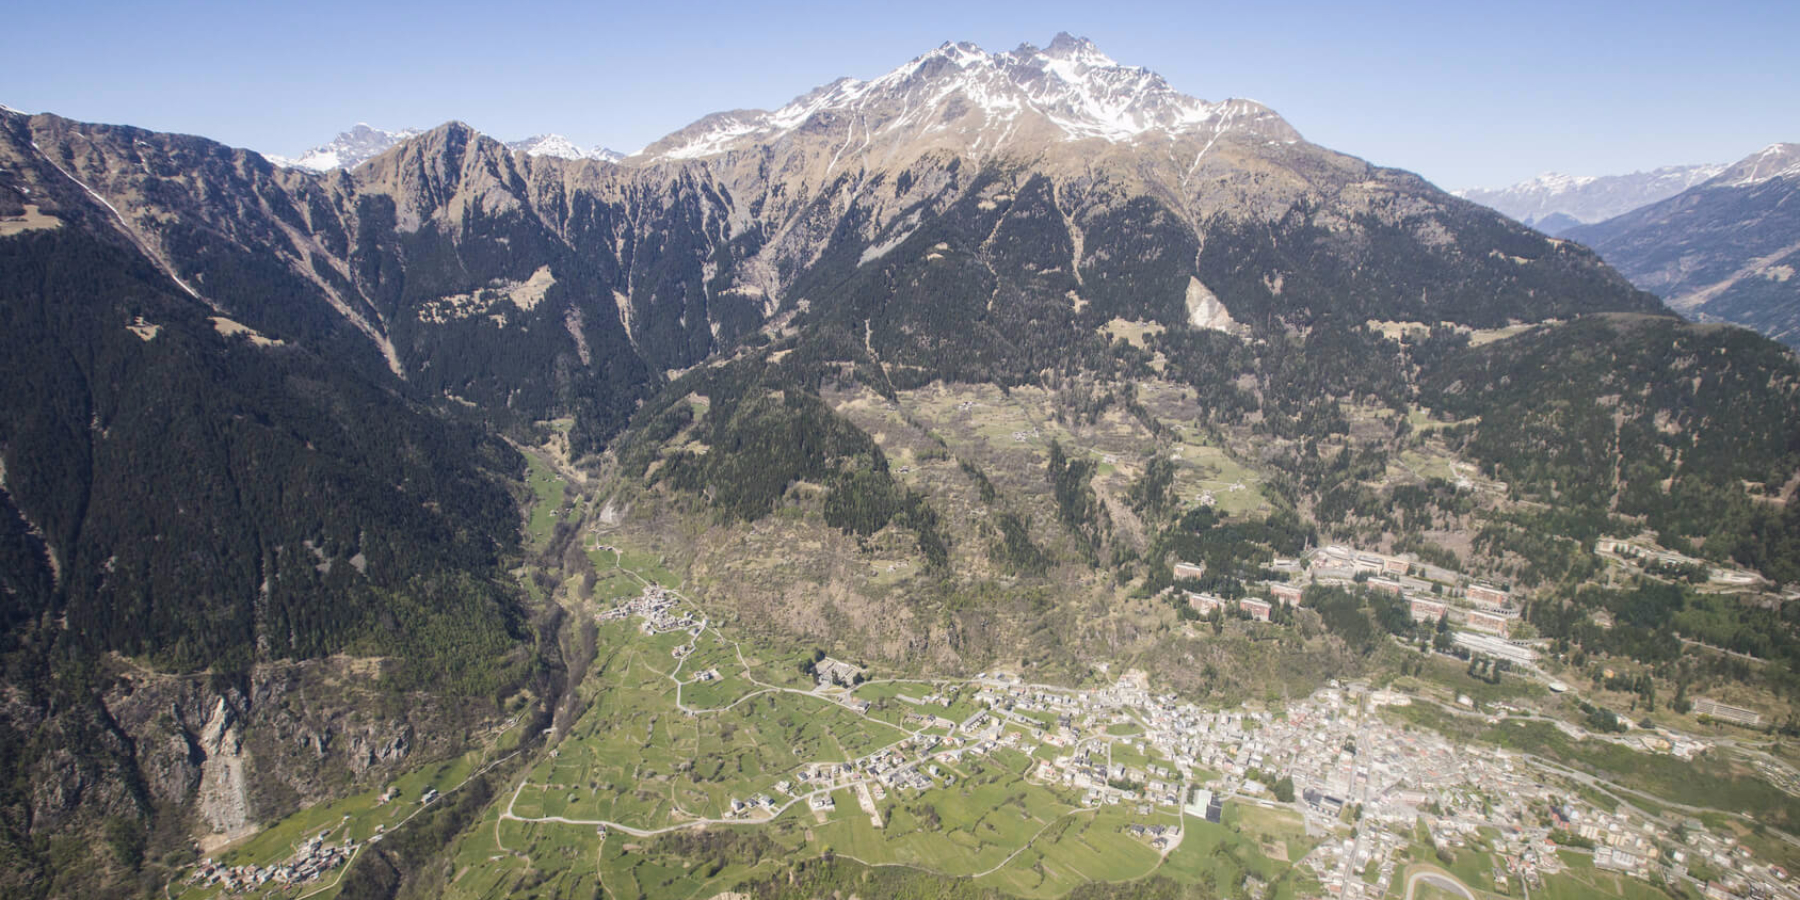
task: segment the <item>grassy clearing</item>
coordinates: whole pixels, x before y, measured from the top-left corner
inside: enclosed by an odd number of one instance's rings
[[[525,456],[527,464],[526,482],[534,497],[527,525],[527,534],[529,545],[540,548],[549,538],[559,517],[563,512],[566,495],[567,482],[534,453],[526,452]]]
[[[1623,900],[1667,900],[1671,897],[1699,897],[1684,885],[1674,886],[1676,892],[1672,895],[1656,886],[1618,873],[1604,871],[1594,868],[1586,857],[1580,857],[1585,863],[1573,866],[1564,872],[1545,877],[1543,886],[1531,890],[1532,900],[1591,900],[1595,898],[1619,898]]]
[[[1503,676],[1498,685],[1469,676],[1466,665],[1437,656],[1423,657],[1412,651],[1403,651],[1396,647],[1399,654],[1383,653],[1383,663],[1397,664],[1401,659],[1413,663],[1423,662],[1423,668],[1417,676],[1406,676],[1394,679],[1389,686],[1406,692],[1434,696],[1451,703],[1457,695],[1466,695],[1483,706],[1499,703],[1515,703],[1522,700],[1541,700],[1551,696],[1546,688],[1534,679],[1515,676]]]
[[[1184,437],[1171,453],[1176,464],[1176,492],[1185,502],[1196,503],[1203,493],[1211,493],[1215,507],[1229,515],[1242,515],[1267,511],[1269,506],[1262,492],[1263,478],[1258,472],[1239,463],[1223,449],[1206,443],[1198,435]]]
[[[1130,881],[1150,875],[1162,863],[1159,853],[1124,830],[1131,824],[1176,824],[1173,815],[1164,814],[1141,815],[1125,806],[1077,812],[1056,821],[1002,868],[983,879],[1008,892],[1025,897],[1058,897],[1089,881]]]
[[[1166,328],[1159,323],[1113,318],[1100,329],[1114,340],[1123,339],[1142,350],[1147,346],[1146,336],[1162,334]]]
[[[1222,822],[1262,848],[1276,847],[1285,851],[1285,859],[1298,860],[1310,851],[1319,841],[1308,837],[1304,819],[1298,812],[1282,809],[1272,809],[1248,803],[1232,803],[1225,807]]]
[[[1254,840],[1239,833],[1228,825],[1210,823],[1189,817],[1185,823],[1185,835],[1180,845],[1167,858],[1158,873],[1183,882],[1193,884],[1227,895],[1246,873],[1268,882],[1275,880],[1286,868],[1264,856]]]
[[[676,705],[676,684],[668,675],[676,664],[670,652],[686,635],[640,636],[628,623],[610,623],[602,628],[602,648],[593,677],[606,684],[552,755],[533,768],[518,795],[515,813],[526,818],[555,816],[583,820],[610,820],[647,828],[727,815],[731,800],[775,793],[776,782],[793,779],[803,764],[821,761],[848,761],[905,738],[905,732],[824,699],[765,689],[745,677],[732,649],[708,636],[682,670],[686,680],[703,669],[718,668],[722,677],[706,682],[690,682],[681,687],[682,700],[692,709],[718,710],[691,716]]]

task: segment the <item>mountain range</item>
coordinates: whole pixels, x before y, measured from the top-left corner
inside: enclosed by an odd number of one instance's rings
[[[1168,654],[1176,557],[1215,553],[1209,589],[1240,591],[1272,556],[1331,538],[1413,548],[1486,577],[1548,588],[1582,569],[1568,555],[1606,529],[1634,529],[1785,582],[1799,580],[1800,362],[1755,333],[1684,322],[1578,242],[1554,238],[1406,173],[1311,143],[1271,109],[1248,99],[1200,100],[1067,34],[1002,53],[949,42],[869,81],[840,79],[776,108],[711,114],[620,160],[547,136],[507,145],[456,121],[413,134],[359,128],[291,163],[194,137],[0,110],[0,642],[9,690],[0,699],[0,755],[15,762],[0,790],[0,892],[79,897],[153,879],[195,837],[219,845],[304,805],[385,784],[403,767],[457,756],[458,742],[520,723],[535,742],[579,713],[594,536],[657,547],[723,621],[852,657],[949,672],[1020,660],[1071,678],[1112,660]],[[1252,649],[1272,669],[1356,662],[1317,630]],[[1255,680],[1223,659],[1170,664],[1180,690],[1245,696]],[[519,521],[543,468],[584,498],[527,538]],[[397,840],[358,870],[388,887],[426,871]],[[137,836],[136,855],[103,849],[114,832]],[[1739,190],[1787,183],[1756,168]],[[474,790],[445,816],[481,813]],[[1238,542],[1209,550],[1194,529]]]
[[[279,166],[300,168],[320,172],[352,168],[421,133],[417,128],[391,131],[375,128],[365,123],[359,123],[332,140],[293,158],[270,154],[265,158]],[[566,138],[556,134],[543,134],[508,143],[507,148],[534,156],[550,156],[563,159],[592,159],[608,162],[616,162],[624,158],[624,154],[602,147],[583,150]]]
[[[1552,172],[1500,189],[1471,188],[1456,191],[1455,195],[1488,206],[1549,234],[1557,235],[1576,225],[1596,223],[1667,198],[1717,176],[1727,168],[1722,164],[1668,166],[1624,175],[1572,176]]]
[[[1800,143],[1773,144],[1745,158],[1705,182],[1675,196],[1598,223],[1568,229],[1564,235],[1590,245],[1640,287],[1660,295],[1675,310],[1701,320],[1739,323],[1792,346],[1800,347],[1800,280],[1794,277],[1800,262]]]

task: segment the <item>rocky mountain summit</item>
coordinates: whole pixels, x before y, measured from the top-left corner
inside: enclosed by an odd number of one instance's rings
[[[1121,66],[1087,40],[1062,33],[1043,50],[1026,43],[1011,52],[987,53],[971,43],[948,43],[870,81],[845,78],[815,90],[773,111],[736,111],[711,115],[647,147],[635,159],[650,161],[708,158],[742,150],[820,136],[840,137],[837,162],[857,157],[886,159],[947,146],[979,157],[1042,152],[1048,144],[1093,139],[1117,143],[1190,136],[1206,140],[1228,132],[1293,144],[1300,136],[1271,110],[1251,100],[1201,101],[1178,92],[1160,76],[1143,68]]]
[[[274,154],[263,154],[265,158],[278,166],[324,172],[340,169],[352,169],[404,141],[423,133],[419,128],[390,131],[375,128],[365,123],[359,123],[329,142],[292,158]],[[547,133],[505,143],[507,149],[536,157],[549,157],[567,160],[593,159],[614,164],[625,158],[624,153],[601,146],[585,150],[561,134]]]

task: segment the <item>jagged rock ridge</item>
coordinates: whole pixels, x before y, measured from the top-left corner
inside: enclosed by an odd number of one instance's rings
[[[954,145],[974,155],[1033,150],[1047,142],[1098,139],[1114,143],[1181,134],[1217,135],[1231,130],[1291,143],[1300,137],[1278,115],[1252,100],[1211,103],[1183,95],[1152,71],[1118,65],[1089,41],[1063,33],[1041,50],[1026,43],[1013,51],[989,54],[970,43],[947,43],[871,81],[844,78],[809,93],[772,112],[736,111],[707,117],[645,148],[634,160],[698,159],[773,143],[804,131],[842,130],[846,137],[842,150],[861,153],[876,145],[891,149]]]
[[[1089,42],[1060,34],[1049,46],[989,55],[968,44],[947,44],[872,81],[838,80],[774,112],[711,115],[616,166],[515,151],[457,122],[415,135],[358,165],[320,174],[262,165],[255,155],[202,141],[25,116],[17,153],[46,156],[117,211],[116,224],[185,288],[272,341],[359,341],[395,374],[435,393],[533,418],[586,409],[596,424],[589,446],[617,427],[658,374],[691,366],[780,311],[845,288],[838,258],[873,267],[924,256],[916,241],[946,215],[1015,222],[950,250],[995,262],[992,239],[1027,223],[1056,233],[1035,244],[1042,258],[1005,260],[1036,272],[1010,296],[1051,298],[1067,307],[1175,323],[1190,321],[1189,295],[1215,298],[1205,318],[1259,328],[1337,313],[1489,325],[1597,309],[1644,309],[1649,304],[1576,246],[1553,242],[1440,192],[1422,180],[1307,143],[1275,113],[1248,100],[1207,103],[1179,93],[1151,71],[1118,65]],[[266,279],[278,280],[284,300],[273,305]],[[473,340],[493,352],[448,352]],[[258,270],[256,291],[234,273]],[[995,269],[1007,284],[1025,269]]]

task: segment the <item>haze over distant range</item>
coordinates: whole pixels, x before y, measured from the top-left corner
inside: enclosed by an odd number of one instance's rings
[[[1494,10],[1409,3],[1372,9],[1309,2],[1274,10],[1156,3],[912,4],[903,17],[805,2],[773,9],[639,5],[620,9],[528,7],[503,17],[471,4],[357,6],[323,0],[306,13],[195,3],[146,20],[114,2],[27,5],[10,14],[13,61],[2,102],[24,109],[196,134],[275,153],[296,154],[362,120],[383,127],[428,127],[454,118],[510,140],[555,131],[584,149],[600,145],[630,152],[716,109],[770,107],[843,75],[870,78],[892,61],[952,39],[999,51],[1064,30],[1091,38],[1118,58],[1151,68],[1192,96],[1253,98],[1277,110],[1309,139],[1382,164],[1411,169],[1448,188],[1507,185],[1546,171],[1624,174],[1679,162],[1729,161],[1786,136],[1769,132],[1800,93],[1800,76],[1785,61],[1800,12],[1784,4],[1725,2],[1702,16],[1656,5],[1527,3]],[[445,51],[466,43],[466,22],[483,20],[484,46],[472,55]],[[142,66],[144,47],[182,48]],[[67,66],[67,47],[82,47],[82,66]],[[192,39],[200,22],[211,39]]]
[[[1503,188],[1474,188],[1455,191],[1455,195],[1486,205],[1552,235],[1578,225],[1596,223],[1667,198],[1714,177],[1727,168],[1724,164],[1667,165],[1647,172],[1613,175],[1568,175],[1552,172]]]

